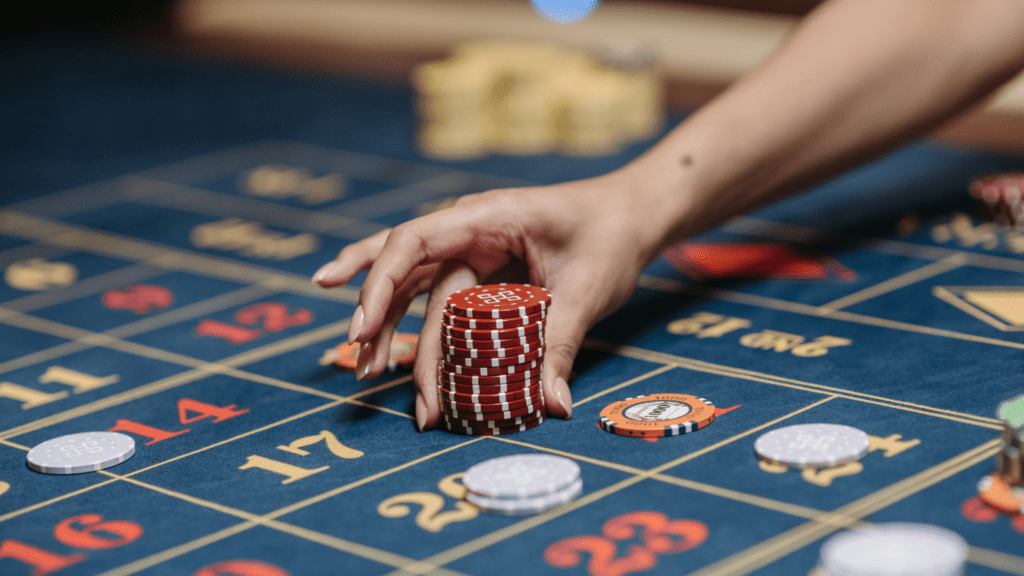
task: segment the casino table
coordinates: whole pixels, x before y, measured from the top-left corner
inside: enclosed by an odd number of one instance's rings
[[[361,282],[327,292],[309,283],[309,275],[348,243],[432,210],[461,195],[499,187],[549,183],[601,174],[640,154],[649,141],[602,158],[492,156],[462,163],[431,160],[416,153],[413,95],[406,85],[277,71],[154,52],[67,31],[7,37],[2,44],[3,204],[0,215],[0,574],[59,575],[588,574],[804,575],[813,572],[824,539],[844,528],[887,522],[928,523],[955,530],[971,544],[967,575],[1024,574],[1024,518],[992,513],[977,501],[977,482],[993,470],[1000,423],[994,416],[999,402],[1024,392],[1020,369],[1024,344],[1024,237],[979,220],[965,188],[975,175],[1024,167],[1024,158],[921,142],[669,250],[646,270],[630,302],[591,331],[574,368],[572,417],[512,435],[482,438],[415,430],[411,374],[402,368],[367,383],[330,364],[331,352],[346,336]],[[485,458],[518,453],[556,454],[576,460],[582,470],[584,493],[571,503],[532,517],[486,515],[461,500],[460,474]],[[785,425],[817,422],[852,425],[871,435],[871,451],[862,461],[820,471],[786,471],[758,461],[752,445],[760,435]],[[596,425],[602,408],[625,397],[664,392],[692,394],[713,401],[718,417],[705,429],[656,441],[612,435]],[[72,475],[41,474],[26,467],[26,451],[42,441],[73,432],[119,430],[136,439],[135,456],[105,471]],[[399,329],[419,333],[424,303],[416,301]]]

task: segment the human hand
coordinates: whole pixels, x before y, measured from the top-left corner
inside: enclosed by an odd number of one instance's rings
[[[440,333],[442,312],[451,293],[477,285],[501,281],[527,283],[546,287],[552,292],[552,304],[547,316],[542,384],[549,416],[569,418],[573,409],[567,381],[575,358],[588,329],[623,303],[634,289],[641,270],[661,251],[664,236],[651,212],[659,209],[635,193],[637,178],[624,170],[597,178],[544,187],[495,190],[460,198],[454,206],[400,225],[348,246],[314,275],[313,281],[326,288],[343,285],[363,270],[369,269],[350,328],[349,341],[361,343],[356,372],[359,379],[378,377],[387,366],[393,332],[415,296],[430,293],[413,373],[417,388],[416,417],[420,431],[436,426],[440,415],[437,396],[438,366],[442,356]]]

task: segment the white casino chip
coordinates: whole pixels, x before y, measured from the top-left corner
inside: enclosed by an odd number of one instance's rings
[[[126,461],[134,454],[135,443],[133,438],[125,434],[109,432],[85,432],[62,436],[41,443],[31,449],[27,456],[27,463],[30,468],[39,472],[50,474],[77,474],[95,471],[111,467]]]
[[[968,543],[955,532],[937,526],[906,523],[886,523],[861,531],[846,531],[832,537],[821,547],[819,569],[829,576],[963,576],[968,550]]]
[[[538,514],[565,504],[579,497],[583,491],[583,480],[579,478],[567,487],[553,493],[529,498],[512,499],[496,498],[488,498],[468,491],[465,499],[479,508],[484,512],[492,514],[508,516],[521,516]]]
[[[469,491],[486,498],[509,499],[531,498],[555,493],[571,485],[580,478],[581,472],[578,464],[571,459],[547,454],[519,454],[486,460],[469,468],[463,479],[463,484]]]
[[[757,454],[761,459],[773,463],[784,464],[792,468],[825,468],[859,460],[869,452],[870,438],[865,432],[850,426],[834,424],[800,424],[777,429],[763,435],[756,440],[754,447]]]

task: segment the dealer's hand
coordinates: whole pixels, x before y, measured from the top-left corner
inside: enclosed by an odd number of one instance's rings
[[[359,378],[376,378],[387,366],[392,334],[414,297],[427,291],[429,298],[414,371],[417,389],[416,410],[417,426],[422,430],[436,426],[440,413],[437,397],[438,367],[442,354],[440,339],[441,317],[448,295],[459,290],[494,281],[522,282],[547,287],[552,293],[552,305],[547,318],[543,383],[549,416],[569,418],[573,409],[567,382],[575,356],[589,327],[623,303],[634,290],[640,272],[659,252],[663,238],[653,228],[650,213],[658,208],[637,200],[636,177],[624,170],[598,178],[544,187],[497,190],[461,198],[453,207],[411,221],[349,246],[314,275],[313,281],[324,287],[342,286],[361,271],[369,269],[351,325],[349,341],[362,343],[356,370]]]

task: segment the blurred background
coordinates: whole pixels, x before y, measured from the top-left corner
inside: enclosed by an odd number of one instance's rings
[[[550,43],[595,55],[628,48],[633,61],[640,46],[662,83],[660,97],[668,111],[690,111],[753,68],[778,45],[800,18],[818,4],[818,0],[604,0],[584,19],[567,25],[541,18],[528,0],[166,0],[145,2],[124,0],[73,4],[57,10],[44,3],[23,3],[23,17],[4,19],[4,37],[23,37],[45,30],[73,29],[185,55],[271,67],[400,83],[413,82],[418,67],[450,57],[455,47],[468,41],[503,40]],[[982,108],[943,128],[935,138],[944,141],[1015,152],[1023,151],[1024,80],[1012,82]]]

